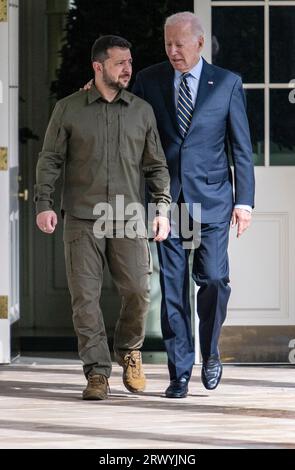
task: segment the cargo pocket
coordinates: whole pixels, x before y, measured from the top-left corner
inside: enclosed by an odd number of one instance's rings
[[[148,240],[145,238],[137,238],[136,247],[137,265],[141,267],[145,267],[147,268],[149,273],[153,272],[152,271],[152,258],[151,254]]]
[[[65,260],[67,275],[70,276],[74,274],[80,274],[83,270],[83,249],[82,251],[83,238],[84,236],[81,230],[65,231],[63,236],[65,252]]]
[[[147,242],[148,251],[149,261],[149,274],[152,274],[153,270],[153,261],[152,254],[150,249],[150,245],[148,240],[146,240]]]

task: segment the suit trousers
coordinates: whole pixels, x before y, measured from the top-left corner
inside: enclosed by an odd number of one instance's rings
[[[171,380],[177,380],[183,377],[190,378],[195,358],[191,324],[189,256],[192,249],[183,249],[183,239],[181,235],[177,238],[173,238],[170,233],[169,238],[158,245],[158,252],[160,268],[160,278],[162,294],[161,313],[161,324],[163,337],[168,357],[168,366]],[[219,355],[218,344],[221,328],[226,316],[228,302],[230,294],[228,256],[227,252],[229,232],[229,222],[224,223],[200,224],[200,245],[194,249],[193,257],[192,276],[199,288],[197,296],[197,310],[199,318],[199,329],[200,345],[203,361],[211,355]]]
[[[74,328],[78,338],[78,351],[83,364],[84,373],[87,378],[90,371],[110,377],[111,371],[111,359],[100,302],[104,266],[107,262],[114,283],[118,290],[121,300],[121,308],[114,334],[114,351],[121,356],[127,351],[140,349],[144,339],[146,318],[149,307],[150,276],[151,272],[149,246],[146,238],[129,238],[120,234],[121,239],[110,234],[97,238],[93,232],[94,220],[77,219],[66,213],[64,223],[64,241],[66,268],[68,284],[71,296]]]

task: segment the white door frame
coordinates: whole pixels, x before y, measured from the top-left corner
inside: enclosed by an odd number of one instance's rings
[[[19,222],[18,199],[18,71],[18,16],[19,0],[2,0],[0,4],[0,132],[0,220],[1,227],[0,232],[0,257],[1,261],[0,278],[0,363],[9,363],[11,359],[11,325],[19,319]]]

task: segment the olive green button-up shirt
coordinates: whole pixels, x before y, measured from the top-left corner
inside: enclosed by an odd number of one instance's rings
[[[55,182],[63,172],[62,210],[73,216],[84,219],[96,219],[93,210],[97,203],[115,203],[116,196],[123,195],[125,205],[136,202],[144,203],[144,178],[148,186],[152,202],[156,203],[158,211],[161,215],[166,215],[171,201],[170,192],[170,180],[165,157],[160,141],[152,108],[149,104],[125,90],[120,91],[113,102],[106,102],[94,85],[89,91],[82,90],[59,101],[56,105],[48,126],[42,150],[39,155],[36,172],[35,199],[37,213],[54,208],[53,196],[55,189]]]

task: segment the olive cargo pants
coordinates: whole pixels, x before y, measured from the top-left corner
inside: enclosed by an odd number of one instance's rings
[[[107,235],[102,238],[95,238],[93,231],[94,221],[75,218],[66,213],[64,221],[64,241],[67,278],[72,302],[74,328],[78,338],[78,351],[83,364],[85,376],[92,370],[96,373],[109,377],[111,372],[111,360],[100,303],[100,299],[104,267],[106,262],[121,298],[121,309],[114,333],[114,351],[121,356],[127,351],[140,349],[143,343],[144,338],[146,318],[149,306],[149,286],[151,270],[149,246],[146,238],[111,238]]]

